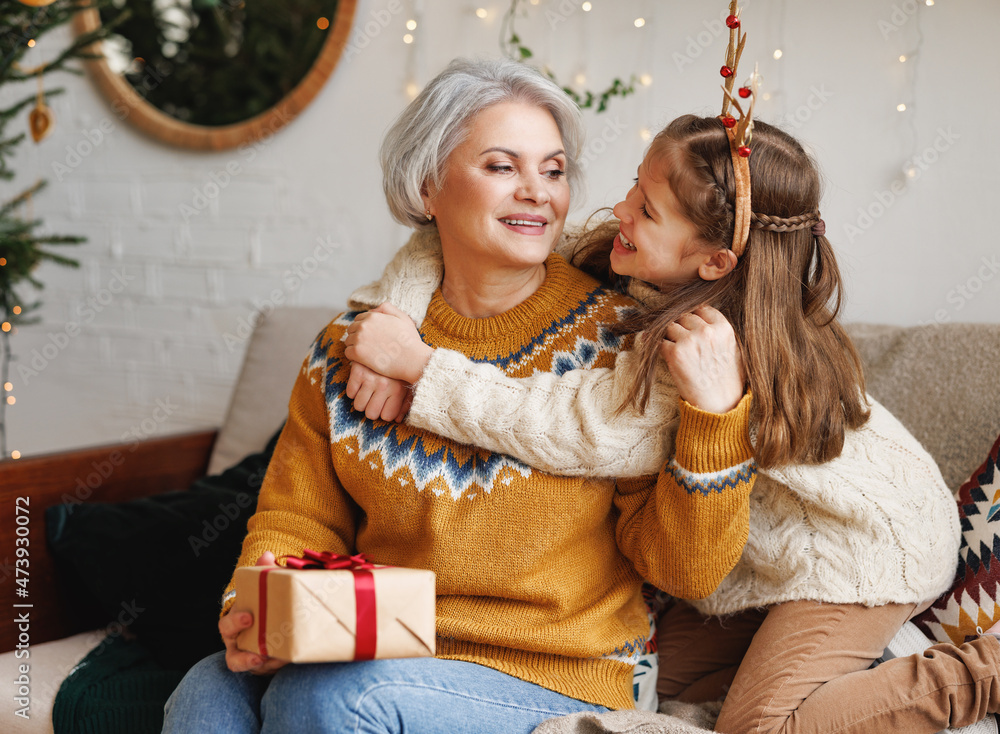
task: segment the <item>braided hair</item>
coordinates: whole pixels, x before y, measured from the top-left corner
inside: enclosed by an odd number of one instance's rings
[[[775,232],[785,232],[796,231],[807,228],[812,228],[821,221],[818,209],[808,213],[789,217],[774,216],[752,212],[751,217],[751,229],[760,229]]]

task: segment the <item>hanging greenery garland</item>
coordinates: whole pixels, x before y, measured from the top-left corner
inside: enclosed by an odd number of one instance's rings
[[[600,92],[586,90],[581,93],[559,82],[554,73],[549,68],[542,68],[542,72],[562,88],[565,93],[583,110],[595,106],[598,113],[605,111],[612,97],[619,96],[624,98],[635,92],[638,77],[633,73],[626,83],[620,78],[615,78],[607,89]],[[507,56],[513,59],[524,62],[534,57],[534,52],[523,43],[515,28],[515,20],[523,0],[511,0],[510,7],[504,16],[501,26],[501,47]]]

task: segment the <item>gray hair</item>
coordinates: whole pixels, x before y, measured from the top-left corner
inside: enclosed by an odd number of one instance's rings
[[[391,215],[400,223],[417,228],[432,226],[426,219],[421,193],[427,183],[441,187],[449,156],[466,136],[471,119],[486,108],[506,101],[519,101],[533,104],[550,111],[559,129],[567,160],[566,173],[572,196],[580,193],[583,183],[583,173],[578,163],[585,136],[579,108],[555,83],[527,65],[507,59],[474,60],[454,59],[447,68],[431,81],[397,118],[385,136],[379,152],[383,176],[383,186]]]

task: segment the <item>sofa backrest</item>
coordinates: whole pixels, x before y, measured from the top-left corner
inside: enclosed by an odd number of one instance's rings
[[[948,486],[956,490],[985,459],[1000,430],[1000,324],[951,324],[905,327],[850,323],[846,328],[858,348],[865,366],[868,391],[902,422],[937,461]]]
[[[898,417],[938,462],[947,484],[955,490],[985,458],[1000,429],[1000,324],[952,324],[918,327],[902,327],[852,323],[847,327],[865,363],[868,391]],[[314,337],[340,310],[326,307],[284,307],[260,318],[249,340],[243,366],[224,422],[220,429],[209,465],[210,474],[222,471],[250,453],[261,450],[285,417],[292,385]]]
[[[298,372],[314,339],[328,322],[342,310],[326,307],[286,307],[277,309],[266,315],[260,314],[248,342],[241,371],[235,386],[227,413],[214,445],[208,468],[208,474],[218,473],[240,461],[246,455],[263,449],[269,439],[287,417],[289,397]]]

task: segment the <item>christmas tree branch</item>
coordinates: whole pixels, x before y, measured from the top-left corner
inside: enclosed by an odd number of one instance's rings
[[[39,264],[46,261],[63,266],[79,267],[77,260],[50,251],[44,247],[78,244],[85,241],[84,237],[55,234],[37,234],[36,230],[43,224],[41,219],[25,220],[17,212],[47,185],[44,180],[39,180],[8,201],[0,203],[0,459],[7,458],[6,409],[8,405],[10,366],[12,358],[11,337],[17,325],[37,321],[31,315],[41,304],[37,301],[24,306],[15,290],[21,283],[40,290],[44,285],[33,275]],[[79,35],[49,61],[32,68],[25,68],[20,63],[30,48],[38,46],[41,38],[67,22],[77,13],[92,8],[114,8],[112,0],[58,0],[47,6],[35,9],[15,0],[0,0],[0,72],[0,85],[24,83],[57,71],[79,74],[83,72],[69,65],[73,59],[95,57],[93,43],[106,37],[123,18],[118,17],[92,32]],[[6,125],[19,117],[24,109],[36,104],[41,94],[50,97],[63,93],[63,89],[40,89],[0,111],[0,179],[9,180],[15,176],[9,163],[17,147],[25,139],[25,132],[5,137]]]
[[[47,181],[39,179],[32,187],[25,190],[16,197],[0,208],[0,222],[6,222],[5,218],[12,212],[14,208],[25,202],[33,195],[41,190],[47,185]]]

